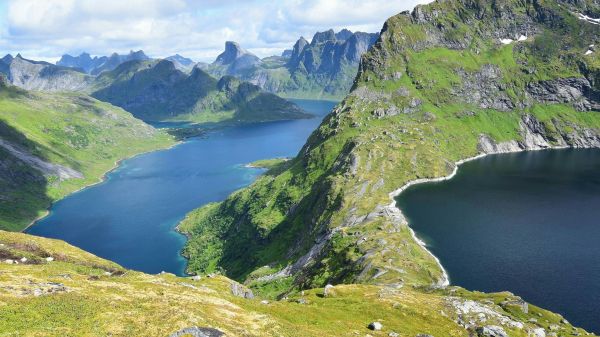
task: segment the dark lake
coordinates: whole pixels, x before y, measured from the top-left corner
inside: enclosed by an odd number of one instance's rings
[[[453,179],[443,182],[414,185],[398,197],[398,205],[407,217],[411,226],[448,271],[451,283],[471,290],[494,291],[508,290],[535,304],[563,314],[570,322],[600,334],[600,150],[555,150],[490,156],[462,165]]]
[[[179,255],[186,238],[172,230],[186,213],[209,202],[223,200],[232,192],[251,183],[263,170],[243,167],[247,163],[260,159],[295,156],[310,134],[336,103],[330,101],[294,100],[298,105],[317,116],[312,119],[275,122],[225,128],[210,132],[206,138],[193,138],[170,149],[145,154],[123,161],[121,165],[109,174],[104,182],[71,195],[53,205],[49,215],[27,230],[30,234],[61,239],[92,253],[120,264],[125,267],[150,273],[165,271],[182,275],[187,261]]]

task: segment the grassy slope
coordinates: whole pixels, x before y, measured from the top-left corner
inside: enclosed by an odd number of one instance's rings
[[[583,56],[588,44],[599,43],[597,26],[583,23],[557,4],[546,2],[537,9],[520,1],[506,1],[499,5],[504,14],[510,13],[516,17],[510,20],[496,17],[498,9],[479,1],[484,18],[475,20],[476,10],[458,1],[444,1],[421,8],[427,13],[437,12],[429,22],[418,23],[405,14],[388,19],[379,43],[365,56],[355,90],[328,116],[287,169],[276,175],[264,175],[251,186],[235,193],[222,203],[208,205],[189,214],[178,227],[190,237],[183,253],[190,258],[189,271],[200,273],[221,270],[231,277],[246,282],[266,294],[280,294],[292,288],[317,287],[329,283],[348,283],[352,282],[430,284],[440,277],[441,271],[433,259],[414,241],[406,224],[391,220],[377,210],[390,203],[388,193],[417,178],[445,176],[451,172],[455,161],[479,154],[478,144],[481,135],[486,135],[498,142],[513,140],[521,141],[520,124],[524,115],[534,116],[542,123],[545,136],[556,145],[559,138],[571,139],[586,132],[599,134],[600,116],[597,112],[578,112],[570,104],[549,104],[532,101],[524,94],[526,83],[558,78],[590,76],[598,91],[598,54]],[[509,111],[501,111],[468,102],[470,93],[454,94],[466,81],[459,73],[474,77],[485,65],[492,65],[502,73],[498,81],[500,89],[494,95],[507,97],[517,107]],[[494,32],[508,23],[530,20],[537,10],[556,21],[534,22],[537,36],[508,46],[500,44]],[[265,278],[287,267],[316,244],[323,243],[322,254],[292,276]],[[394,106],[408,111],[394,116],[376,118],[373,112]],[[451,45],[467,42],[463,48],[449,48],[439,40]],[[439,39],[428,40],[431,32],[437,33]],[[410,108],[416,98],[422,104]]]
[[[170,136],[159,132],[142,122],[134,118],[124,110],[80,94],[61,94],[29,93],[11,87],[0,89],[0,122],[12,133],[20,138],[16,143],[43,160],[75,169],[83,174],[84,178],[73,178],[62,181],[53,175],[44,177],[21,164],[16,163],[11,172],[13,176],[0,182],[4,186],[0,206],[0,229],[22,230],[30,221],[44,213],[51,203],[78,189],[98,181],[100,177],[114,166],[116,161],[139,153],[168,146],[174,143]],[[22,172],[24,175],[22,180],[17,179]],[[9,155],[4,151],[3,156]]]
[[[505,328],[511,336],[525,337],[534,328],[556,325],[560,334],[585,333],[561,322],[561,317],[531,305],[527,314],[514,306],[498,306],[503,301],[516,298],[508,293],[486,294],[470,292],[457,288],[438,290],[414,289],[410,287],[392,288],[364,285],[343,285],[334,287],[327,297],[322,297],[323,289],[313,289],[281,301],[262,303],[260,298],[246,299],[233,296],[230,291],[232,281],[221,276],[197,280],[176,277],[170,274],[152,275],[126,270],[111,262],[103,260],[60,241],[0,231],[0,260],[27,258],[27,263],[13,264],[2,263],[0,277],[0,336],[166,336],[180,329],[193,326],[216,328],[230,336],[353,336],[357,335],[386,336],[393,331],[403,336],[414,336],[421,332],[438,336],[469,336],[469,332],[456,323],[458,312],[453,302],[472,300],[498,314],[487,314],[487,324],[500,324],[499,320],[507,319],[525,324],[522,328]],[[369,331],[366,326],[373,321],[380,321],[383,325],[382,331]],[[462,314],[462,320],[473,319],[477,314]],[[46,257],[52,257],[54,261],[46,262]],[[533,318],[539,323],[529,323]]]

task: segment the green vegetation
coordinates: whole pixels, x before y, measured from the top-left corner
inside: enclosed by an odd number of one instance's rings
[[[112,71],[101,74],[97,79],[97,83],[92,94],[96,98],[124,108],[135,116],[146,121],[190,121],[196,123],[214,123],[231,122],[242,123],[305,118],[311,117],[296,105],[277,96],[263,91],[257,86],[226,76],[217,80],[197,67],[188,75],[175,68],[172,62],[164,60],[159,61],[133,61],[124,63]]]
[[[257,160],[246,165],[250,167],[259,168],[272,169],[281,165],[289,161],[289,158],[272,158],[274,159],[269,159]]]
[[[288,292],[339,283],[408,284],[420,286],[439,282],[442,272],[433,257],[415,242],[404,219],[385,208],[391,202],[389,193],[413,180],[444,176],[452,172],[456,161],[487,151],[527,149],[539,147],[532,139],[533,135],[544,140],[542,146],[596,146],[600,128],[600,116],[597,111],[598,84],[598,56],[585,54],[589,44],[599,43],[598,27],[573,17],[572,12],[582,10],[550,2],[531,4],[518,1],[489,2],[464,2],[456,0],[439,2],[419,7],[413,15],[400,14],[387,21],[381,39],[365,57],[353,91],[324,121],[309,139],[297,158],[291,160],[281,172],[263,176],[248,188],[236,192],[224,201],[191,212],[178,227],[190,238],[183,252],[190,260],[187,271],[201,274],[217,270],[271,297],[284,296]],[[564,86],[591,85],[573,97],[556,95],[553,82]],[[501,44],[499,37],[515,38],[510,45]],[[550,30],[558,48],[548,47]],[[529,35],[526,40],[516,42],[515,34]]]
[[[262,298],[246,299],[234,296],[231,291],[232,281],[222,276],[204,277],[198,280],[176,277],[170,274],[150,275],[125,269],[57,240],[45,239],[23,234],[0,231],[0,258],[3,267],[0,276],[0,336],[167,336],[181,329],[195,326],[215,328],[231,336],[353,336],[357,335],[388,336],[392,331],[402,336],[413,336],[424,333],[440,336],[470,336],[474,332],[457,324],[459,316],[463,321],[480,320],[479,312],[485,309],[486,324],[501,326],[511,336],[524,337],[537,328],[556,331],[561,335],[586,333],[564,322],[560,316],[530,305],[527,312],[521,309],[524,302],[510,293],[483,294],[454,287],[442,290],[406,287],[397,288],[367,285],[340,285],[327,289],[313,289],[291,295],[285,300],[265,302]],[[381,331],[370,331],[367,326],[376,320],[384,325]],[[465,304],[475,309],[464,313]],[[19,262],[7,264],[6,259]]]
[[[170,136],[160,132],[133,117],[125,111],[82,94],[56,94],[24,92],[16,87],[0,87],[0,139],[6,146],[0,146],[0,191],[0,229],[21,230],[37,217],[43,215],[52,202],[85,186],[95,183],[120,160],[139,153],[169,146],[175,143]],[[19,158],[9,147],[18,151],[43,164],[36,165]],[[60,172],[67,173],[62,177]]]

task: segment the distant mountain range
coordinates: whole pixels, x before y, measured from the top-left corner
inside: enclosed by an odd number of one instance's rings
[[[227,120],[239,122],[253,122],[312,117],[294,104],[275,95],[264,91],[257,86],[230,76],[224,76],[219,80],[215,79],[198,67],[194,68],[189,75],[177,69],[174,63],[168,60],[154,60],[150,61],[133,61],[124,63],[112,71],[102,73],[96,80],[101,88],[91,93],[95,98],[122,107],[137,117],[147,121],[174,120],[188,120],[198,122],[219,122]]]
[[[100,57],[96,56],[92,58],[89,54],[84,52],[78,56],[72,56],[67,54],[63,55],[56,65],[65,67],[78,68],[89,74],[96,75],[104,71],[112,70],[124,62],[135,60],[149,60],[150,58],[141,50],[137,51],[130,51],[130,53],[126,55],[122,55],[114,53],[109,56],[102,56]]]
[[[212,64],[197,62],[177,54],[164,58],[173,63],[176,69],[188,74],[196,67],[202,69],[218,79],[226,75],[233,76],[258,86],[267,91],[285,97],[308,98],[327,98],[340,99],[348,93],[358,69],[360,58],[378,39],[379,33],[352,32],[346,29],[336,32],[332,30],[315,33],[310,42],[303,37],[299,38],[292,48],[286,50],[279,56],[271,56],[262,59],[241,47],[238,43],[231,41],[225,42],[225,49]],[[20,65],[12,76],[9,70],[13,56],[7,55],[11,60],[0,60],[0,72],[4,72],[13,84],[28,89],[61,91],[84,87],[90,83],[90,79],[83,74],[97,76],[104,72],[113,70],[123,63],[131,61],[147,61],[151,59],[140,49],[124,55],[114,53],[109,56],[91,56],[85,52],[76,57],[65,53],[55,65],[61,68],[53,68],[50,63],[26,60],[37,66],[28,66],[26,71]],[[28,73],[33,73],[31,77],[27,77]]]
[[[198,122],[221,122],[225,121],[246,122],[255,122],[288,119],[307,118],[311,116],[303,111],[296,105],[271,93],[263,91],[260,87],[228,76],[217,79],[212,77],[201,69],[202,64],[196,64],[191,60],[178,55],[162,60],[151,60],[141,50],[124,56],[114,54],[109,57],[91,57],[85,53],[77,57],[63,56],[58,65],[25,59],[18,54],[15,58],[8,54],[0,60],[0,73],[4,74],[8,83],[26,90],[54,92],[78,92],[87,94],[125,109],[140,119],[147,121],[182,120]]]
[[[217,57],[216,61],[205,68],[213,76],[231,75],[250,82],[259,86],[268,91],[287,97],[314,98],[340,98],[346,95],[352,85],[353,80],[358,70],[358,65],[361,57],[377,40],[380,34],[374,33],[353,32],[344,29],[336,33],[332,30],[316,33],[309,43],[303,36],[295,43],[292,49],[285,50],[281,56],[273,56],[261,59],[241,47],[237,43],[229,41],[225,43],[225,51]]]

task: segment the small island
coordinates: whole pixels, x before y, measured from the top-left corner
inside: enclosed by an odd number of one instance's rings
[[[263,159],[252,162],[245,165],[248,168],[261,168],[270,170],[271,169],[289,161],[291,159],[289,158],[273,158],[271,159]]]

